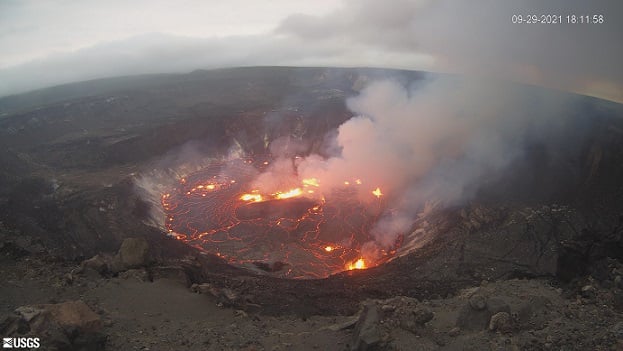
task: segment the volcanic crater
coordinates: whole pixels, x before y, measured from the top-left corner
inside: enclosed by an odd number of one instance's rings
[[[285,151],[288,158],[326,154],[325,139],[353,116],[344,102],[372,81],[391,79],[407,86],[428,77],[427,73],[378,69],[264,67],[201,71],[185,74],[119,78],[73,84],[0,99],[1,187],[2,224],[18,236],[28,233],[33,251],[41,247],[60,258],[81,260],[102,252],[115,252],[125,237],[144,237],[150,242],[150,257],[182,266],[192,283],[208,283],[223,289],[233,289],[246,298],[231,302],[243,309],[259,308],[263,314],[295,314],[303,316],[354,313],[365,298],[387,298],[400,295],[423,299],[450,296],[460,289],[487,280],[550,277],[566,282],[594,270],[605,257],[622,258],[621,226],[623,163],[623,108],[615,103],[557,92],[574,101],[575,112],[556,127],[547,145],[536,142],[526,144],[523,157],[518,158],[497,178],[483,179],[484,186],[473,190],[470,200],[445,207],[423,208],[396,241],[362,266],[362,246],[371,239],[370,230],[387,207],[383,196],[376,196],[377,184],[366,184],[369,203],[350,193],[358,179],[343,179],[350,183],[322,194],[324,198],[309,195],[277,200],[278,192],[253,192],[252,179],[272,162],[268,145],[283,138],[300,142],[305,148]],[[315,188],[301,185],[280,190],[282,194],[298,187],[302,193]],[[553,94],[545,89],[529,87],[537,94]],[[256,202],[255,194],[269,198]]]
[[[391,250],[375,257],[364,257],[361,247],[372,239],[370,230],[384,209],[384,201],[370,191],[368,202],[359,201],[355,187],[363,185],[360,180],[356,180],[326,194],[320,193],[319,184],[312,179],[304,180],[298,187],[271,194],[261,194],[259,190],[252,188],[253,176],[271,164],[263,157],[261,162],[254,162],[252,158],[236,159],[225,162],[214,162],[201,170],[181,179],[176,188],[162,196],[162,205],[166,214],[165,225],[169,234],[195,247],[228,260],[232,264],[250,267],[274,267],[276,262],[281,269],[268,269],[273,275],[289,278],[322,278],[347,270],[368,268],[384,262],[394,254],[398,243]]]

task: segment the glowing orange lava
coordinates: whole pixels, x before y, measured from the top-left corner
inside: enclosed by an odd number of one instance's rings
[[[376,196],[378,198],[383,195],[383,194],[378,186],[373,192],[372,190],[372,194]]]
[[[360,258],[354,262],[352,262],[347,266],[347,270],[364,269],[366,269],[367,268],[365,262],[366,261],[362,258]]]
[[[375,198],[362,199],[358,190],[363,181],[355,177],[345,180],[351,185],[324,190],[322,179],[316,178],[301,179],[299,184],[276,192],[267,192],[251,187],[259,172],[266,168],[266,158],[255,161],[248,158],[212,162],[201,170],[187,175],[174,187],[162,194],[161,203],[166,216],[164,223],[166,231],[172,236],[204,251],[222,257],[230,263],[241,267],[264,270],[259,264],[271,266],[279,261],[283,268],[263,272],[274,276],[298,279],[321,278],[344,271],[374,267],[392,258],[396,248],[402,244],[402,238],[398,239],[392,248],[375,259],[363,256],[361,249],[364,244],[374,239],[370,232],[374,225],[378,221],[382,211],[368,212],[368,204]],[[371,193],[378,198],[384,194],[378,188]],[[384,209],[385,203],[379,201],[380,210]]]
[[[307,179],[303,179],[302,182],[303,186],[310,186],[319,187],[319,183],[317,179],[315,178],[309,178]]]
[[[275,196],[276,199],[286,199],[299,196],[303,194],[303,191],[299,188],[295,188],[283,193],[279,192],[276,193]]]
[[[263,200],[263,197],[259,194],[243,194],[240,198],[241,200],[246,201],[255,202],[259,202]]]

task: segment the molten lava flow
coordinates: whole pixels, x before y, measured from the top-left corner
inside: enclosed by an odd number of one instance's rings
[[[161,196],[162,207],[166,214],[165,225],[170,235],[202,250],[220,257],[235,265],[251,268],[265,270],[266,274],[290,278],[321,278],[347,270],[364,269],[378,265],[390,259],[401,242],[372,260],[368,257],[364,260],[361,249],[364,244],[374,239],[370,232],[383,210],[384,202],[378,201],[379,211],[369,211],[369,201],[358,196],[362,180],[354,177],[346,181],[351,185],[324,190],[317,178],[302,179],[299,187],[272,193],[264,193],[249,186],[256,180],[258,171],[266,170],[266,158],[255,161],[247,158],[209,164],[206,168],[183,178],[176,187]],[[377,197],[383,195],[378,187],[373,193]]]
[[[303,179],[302,182],[303,186],[306,186],[304,187],[310,186],[319,187],[319,183],[317,179],[315,178],[309,178],[307,179]]]
[[[217,187],[216,186],[215,184],[207,184],[205,185],[199,185],[195,188],[198,189],[204,189],[213,190]]]
[[[367,268],[365,262],[366,261],[362,258],[360,258],[355,261],[356,262],[352,262],[347,266],[347,270],[364,269],[366,269]]]
[[[263,199],[262,195],[258,194],[244,194],[239,198],[244,201],[261,202]]]
[[[299,196],[303,194],[303,191],[299,188],[295,188],[283,193],[279,192],[275,193],[275,198],[278,199],[286,199]]]
[[[373,192],[372,190],[372,194],[376,196],[378,198],[383,195],[383,194],[378,186]]]

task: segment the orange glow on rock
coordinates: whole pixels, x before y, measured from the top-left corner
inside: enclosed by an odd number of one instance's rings
[[[323,249],[327,252],[331,252],[335,249],[331,246],[327,246]]]

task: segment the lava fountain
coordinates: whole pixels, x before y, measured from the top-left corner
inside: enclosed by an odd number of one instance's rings
[[[366,256],[364,244],[373,240],[369,232],[385,208],[380,187],[375,186],[366,191],[373,201],[367,202],[357,195],[357,187],[368,188],[360,179],[345,180],[343,187],[324,192],[316,178],[302,179],[300,186],[271,193],[263,193],[258,189],[251,188],[254,177],[268,166],[270,160],[242,158],[223,162],[213,162],[203,169],[181,179],[175,188],[162,196],[161,200],[166,216],[166,227],[170,234],[197,248],[224,258],[234,265],[255,268],[275,276],[298,279],[322,278],[340,272],[376,266],[390,259],[401,244],[402,236],[398,239],[393,248]]]

